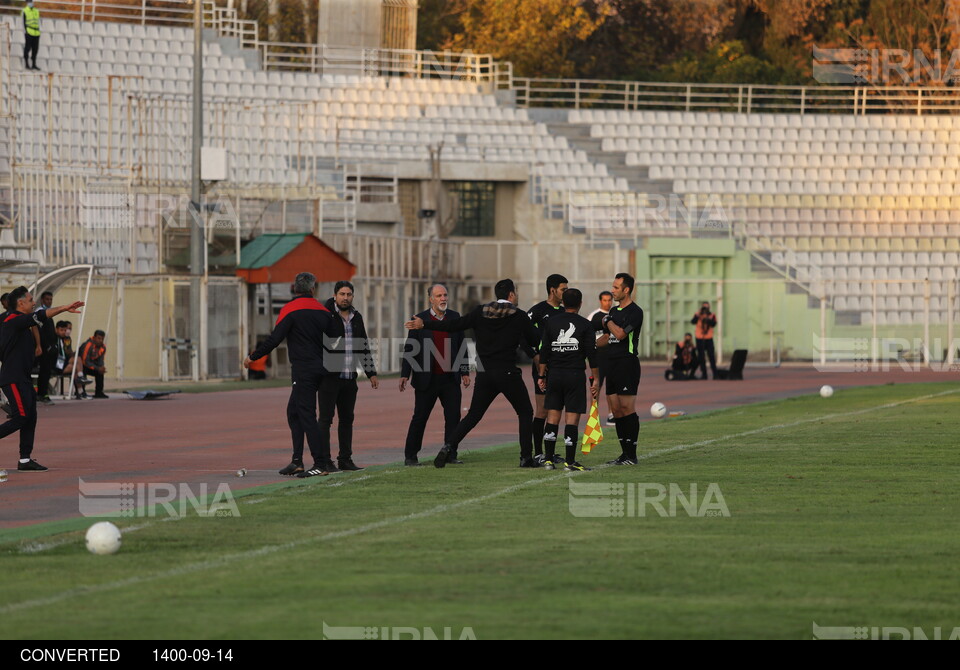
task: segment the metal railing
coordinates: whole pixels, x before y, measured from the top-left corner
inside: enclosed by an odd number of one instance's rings
[[[41,11],[41,19],[57,19],[90,22],[128,23],[142,25],[155,25],[191,28],[194,22],[194,0],[134,0],[124,3],[117,0],[106,2],[99,0],[37,0],[36,7]],[[203,0],[203,27],[215,29],[223,36],[238,38],[243,47],[259,48],[257,21],[240,19],[235,9],[218,7],[213,0]],[[22,8],[18,6],[0,6],[0,12],[19,14]]]
[[[237,38],[243,47],[259,49],[264,70],[294,71],[362,76],[404,76],[420,78],[452,78],[489,83],[492,88],[513,90],[518,107],[557,107],[577,109],[704,111],[791,113],[883,113],[938,114],[960,112],[960,89],[941,87],[811,86],[773,86],[746,84],[707,84],[515,77],[511,62],[498,63],[489,55],[449,51],[439,52],[390,49],[377,49],[260,41],[257,22],[240,19],[235,9],[218,7],[213,0],[204,0],[204,26],[215,29],[222,35]],[[105,21],[189,27],[192,23],[192,0],[138,0],[105,2],[101,0],[40,0],[37,5],[44,17],[86,21]],[[19,14],[21,8],[3,6],[0,11]]]
[[[813,285],[814,275],[821,275],[821,269],[814,267],[815,272],[811,274],[808,269],[799,267],[792,262],[793,258],[792,250],[778,240],[762,234],[758,226],[752,224],[732,223],[731,231],[741,248],[747,250],[755,259],[766,267],[799,287],[810,295],[820,295],[821,285]],[[776,263],[773,259],[773,254],[780,254],[784,259],[783,263]]]
[[[193,0],[138,0],[106,2],[99,0],[37,0],[35,4],[41,15],[41,30],[43,19],[57,19],[81,21],[97,21],[158,25],[193,26],[194,5]],[[213,23],[213,18],[217,8],[213,0],[203,0],[204,23]],[[0,12],[20,14],[22,6],[1,6]]]
[[[411,279],[428,281],[446,278],[463,278],[463,266],[461,262],[462,244],[456,241],[442,240],[432,240],[410,237],[360,234],[325,233],[322,237],[324,242],[357,266],[357,276],[366,279]]]
[[[216,29],[220,35],[227,37],[234,37],[238,39],[241,47],[246,48],[258,49],[260,44],[259,37],[259,30],[257,22],[253,20],[240,20],[235,9],[215,7],[209,15],[205,13],[205,27]]]
[[[24,73],[18,75],[21,85],[8,103],[11,113],[21,121],[12,127],[10,164],[14,169],[51,170],[56,166],[92,170],[99,174],[127,175],[134,167],[132,151],[135,138],[130,126],[131,94],[139,85],[140,77],[64,75],[56,74]],[[83,114],[84,121],[64,122],[57,110],[78,110],[72,113]]]
[[[497,75],[497,65],[490,55],[480,55],[467,52],[444,52],[346,47],[296,43],[260,42],[263,68],[267,70],[296,71],[315,73],[360,76],[407,76],[419,78],[453,78],[481,82],[494,82]]]
[[[395,165],[388,167],[383,165],[371,166],[358,163],[344,165],[344,190],[358,203],[385,203],[392,204],[398,202],[399,182]],[[388,170],[390,174],[385,174]]]
[[[561,204],[563,208],[563,216],[570,232],[585,233],[591,238],[648,236],[691,237],[700,226],[701,232],[709,230],[706,221],[701,222],[701,218],[697,211],[677,211],[686,204],[676,193],[665,197],[660,201],[653,200],[658,194],[616,191],[584,191],[569,190],[561,192],[548,191],[547,206],[551,209]],[[725,222],[717,222],[726,230]],[[666,202],[667,198],[672,198],[673,202]]]
[[[937,87],[799,86],[770,86],[747,84],[709,84],[511,77],[510,82],[498,79],[498,86],[515,91],[517,105],[521,107],[559,107],[581,109],[704,111],[746,113],[766,112],[775,113],[843,113],[862,114],[895,112],[916,114],[953,113],[960,111],[960,89]]]
[[[5,23],[0,23],[0,116],[7,116],[11,114],[11,106],[10,101],[12,80],[10,71],[11,53],[11,41],[10,26]]]

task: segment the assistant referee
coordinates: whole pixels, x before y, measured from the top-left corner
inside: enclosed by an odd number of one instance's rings
[[[545,468],[554,469],[554,458],[558,436],[561,411],[566,413],[564,436],[565,452],[564,466],[566,471],[582,471],[587,469],[576,461],[576,453],[580,418],[587,410],[584,367],[586,361],[591,369],[591,394],[594,399],[599,395],[599,374],[596,361],[595,330],[590,321],[579,315],[582,302],[582,293],[578,289],[568,288],[562,296],[564,313],[551,317],[544,327],[540,350],[538,383],[545,394],[546,422],[543,440],[545,451]]]

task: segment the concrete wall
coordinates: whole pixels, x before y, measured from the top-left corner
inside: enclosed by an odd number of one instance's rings
[[[380,48],[381,10],[381,0],[321,0],[319,8],[318,33],[318,43],[330,45],[370,48]]]

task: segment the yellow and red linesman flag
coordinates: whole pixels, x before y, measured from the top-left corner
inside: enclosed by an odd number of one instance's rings
[[[590,453],[594,445],[600,443],[603,439],[603,435],[599,417],[598,404],[595,399],[592,404],[582,439],[582,453],[586,454]]]

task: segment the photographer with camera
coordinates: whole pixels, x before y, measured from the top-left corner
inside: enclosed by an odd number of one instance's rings
[[[716,317],[710,310],[710,302],[703,302],[700,311],[693,316],[691,323],[695,325],[695,332],[697,347],[697,358],[699,362],[702,374],[701,379],[707,379],[706,360],[708,356],[713,378],[717,379],[717,372],[713,336],[717,321]]]

